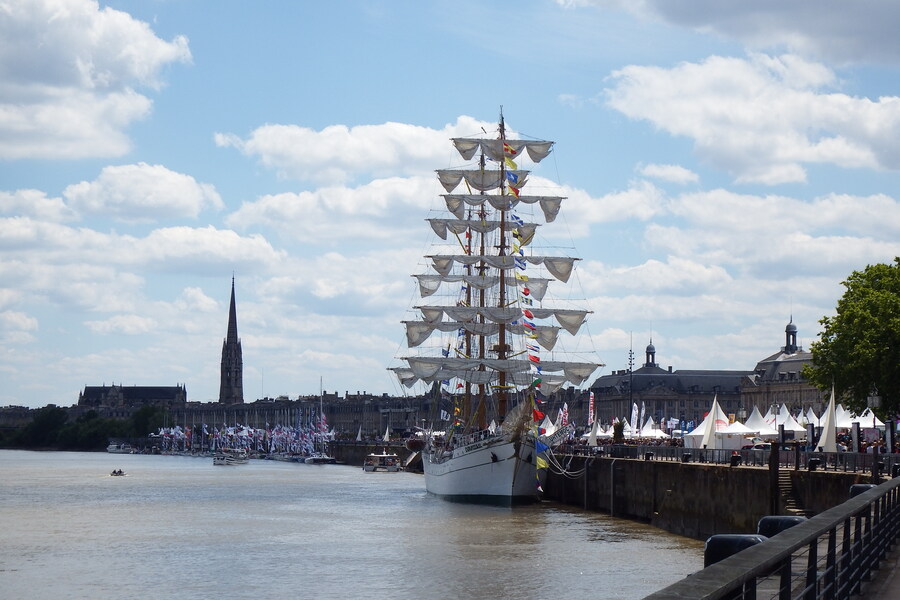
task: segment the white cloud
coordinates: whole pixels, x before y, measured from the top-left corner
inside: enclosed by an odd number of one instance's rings
[[[781,196],[764,196],[742,195],[723,190],[713,190],[708,192],[683,194],[671,200],[667,208],[684,223],[677,226],[654,222],[645,230],[645,239],[648,244],[665,252],[706,263],[725,265],[762,278],[789,277],[798,272],[814,275],[827,275],[839,279],[854,269],[886,260],[900,252],[900,201],[881,195],[858,197],[846,195],[829,195],[808,201]]]
[[[896,34],[896,24],[900,19],[900,5],[890,0],[856,0],[850,4],[842,0],[821,0],[814,2],[785,2],[778,0],[756,0],[752,2],[719,0],[557,0],[558,4],[571,7],[592,6],[625,10],[645,20],[657,20],[698,31],[736,39],[753,48],[768,49],[787,48],[794,52],[841,62],[879,62],[900,63],[900,39]]]
[[[191,176],[172,171],[161,165],[149,165],[145,163],[105,167],[93,182],[84,181],[68,186],[63,193],[73,208],[86,215],[102,215],[128,222],[143,222],[185,217],[196,218],[204,208],[222,209],[224,203],[212,185],[199,183]]]
[[[100,334],[114,334],[137,335],[152,332],[156,327],[156,323],[153,319],[133,314],[126,315],[116,315],[103,321],[88,321],[84,323],[92,332]]]
[[[149,113],[152,101],[134,90],[140,85],[159,89],[161,68],[172,62],[189,62],[191,57],[186,38],[180,36],[169,42],[159,39],[146,24],[123,12],[107,7],[101,9],[95,0],[33,0],[29,2],[3,2],[0,6],[0,140],[0,158],[77,158],[121,155],[129,150],[130,143],[123,129]]]
[[[281,177],[327,184],[345,183],[360,175],[370,174],[375,176],[408,175],[433,171],[435,165],[447,164],[448,138],[478,135],[483,135],[482,128],[491,131],[496,125],[461,115],[456,122],[438,130],[402,123],[357,126],[333,125],[318,131],[295,125],[265,125],[255,129],[246,140],[232,134],[216,133],[214,140],[219,147],[235,147],[246,155],[257,157],[262,164],[277,171]],[[462,162],[458,154],[453,159]]]
[[[0,330],[34,331],[38,329],[38,321],[34,317],[30,316],[23,312],[15,311],[2,311],[0,314]]]
[[[12,192],[0,191],[0,214],[8,214],[12,216],[28,217],[44,221],[61,222],[77,219],[76,213],[59,198],[48,198],[45,192],[33,189],[25,189]]]
[[[708,293],[718,291],[733,283],[727,271],[722,266],[704,264],[688,258],[668,256],[665,263],[652,258],[639,265],[613,267],[590,261],[579,267],[579,277],[588,284],[584,287],[589,291],[606,291],[617,290],[625,293],[666,294],[675,295],[694,294],[699,286]]]
[[[391,241],[408,235],[411,227],[421,229],[423,216],[426,212],[428,202],[439,200],[437,196],[439,184],[434,176],[426,178],[421,177],[377,179],[355,188],[340,186],[323,187],[312,191],[290,192],[262,196],[253,202],[247,202],[225,219],[227,225],[237,228],[268,227],[302,242],[330,245],[343,244],[349,239]]]
[[[608,104],[633,119],[644,119],[671,134],[691,138],[699,155],[709,162],[733,174],[737,181],[775,184],[805,181],[805,164],[832,164],[846,168],[900,169],[900,156],[893,143],[900,134],[900,97],[880,98],[876,101],[819,91],[835,84],[834,74],[824,66],[789,55],[776,58],[755,54],[748,59],[711,57],[700,63],[682,63],[673,68],[629,66],[614,72],[607,93]]]
[[[665,212],[665,193],[650,182],[643,180],[630,182],[628,189],[593,198],[585,190],[563,187],[560,193],[565,197],[561,211],[561,216],[571,229],[573,237],[583,237],[590,234],[590,226],[596,224],[634,220],[647,221],[660,214]],[[547,228],[552,229],[555,225]]]
[[[643,176],[679,184],[694,183],[698,182],[699,178],[697,174],[679,165],[671,165],[650,164],[639,167],[638,172]]]

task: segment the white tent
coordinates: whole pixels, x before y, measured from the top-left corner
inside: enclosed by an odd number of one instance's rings
[[[852,415],[847,411],[844,408],[840,403],[835,408],[836,416],[835,426],[840,429],[850,429],[854,420]]]
[[[555,424],[550,420],[549,415],[546,415],[541,423],[540,428],[545,430],[543,435],[551,435],[555,432],[557,428]]]
[[[791,431],[795,433],[806,433],[806,429],[802,426],[791,416],[786,404],[782,404],[776,420],[776,431],[779,425],[783,425],[785,432]]]
[[[684,443],[685,447],[694,448],[705,448],[710,449],[721,448],[720,439],[714,434],[718,431],[724,429],[728,426],[728,418],[718,404],[717,397],[715,397],[711,409],[702,423],[692,431],[684,436]]]
[[[586,437],[588,446],[592,447],[597,446],[597,436],[599,427],[599,423],[595,420],[588,434],[582,435],[582,438]]]
[[[763,418],[765,423],[772,429],[777,429],[777,414],[774,405],[769,407],[767,413]]]
[[[758,437],[765,438],[776,438],[778,435],[778,431],[769,426],[764,418],[759,411],[758,407],[754,407],[750,417],[744,423],[747,427],[755,431]]]
[[[828,452],[837,452],[836,437],[836,424],[837,418],[835,404],[834,392],[832,389],[830,400],[827,408],[821,419],[822,432],[816,446],[819,451]]]
[[[655,424],[652,417],[649,417],[639,433],[639,437],[644,438],[654,438],[658,439],[669,438],[670,436],[657,427],[654,427]]]
[[[745,438],[755,435],[756,431],[737,421],[716,432],[717,442],[719,447],[729,449],[740,449],[744,444]]]
[[[852,419],[855,421],[859,421],[861,428],[884,428],[885,424],[879,419],[874,414],[870,408],[867,408],[865,412],[857,418]]]
[[[811,406],[810,406],[804,415],[802,413],[802,420],[799,421],[801,425],[811,424],[818,427],[821,423],[819,418],[815,414]]]

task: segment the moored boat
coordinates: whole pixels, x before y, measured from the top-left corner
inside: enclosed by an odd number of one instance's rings
[[[371,453],[367,455],[363,465],[364,472],[375,472],[379,471],[386,472],[398,472],[402,470],[402,464],[398,455],[394,453],[388,453],[386,449],[379,453]]]
[[[329,456],[325,453],[314,453],[310,455],[303,458],[301,462],[308,464],[336,464],[336,458]]]
[[[225,448],[218,452],[217,452],[213,458],[213,465],[220,466],[230,466],[243,464],[247,464],[249,461],[249,455],[246,450],[238,449]]]
[[[451,245],[426,256],[433,270],[416,276],[421,297],[439,299],[415,307],[421,314],[416,320],[405,321],[407,343],[421,353],[401,357],[407,365],[391,369],[406,387],[423,384],[434,393],[434,405],[440,408],[443,432],[424,429],[421,453],[427,491],[452,500],[514,504],[539,500],[541,489],[539,475],[550,440],[541,436],[538,424],[543,417],[539,403],[563,385],[581,386],[601,364],[591,352],[588,361],[566,359],[560,332],[577,335],[589,312],[580,308],[555,308],[548,292],[553,281],[568,282],[578,258],[566,256],[542,256],[532,249],[539,224],[533,220],[538,206],[546,223],[554,222],[564,197],[525,194],[522,190],[530,174],[515,163],[525,157],[537,164],[549,154],[554,142],[508,138],[502,113],[495,138],[455,138],[451,141],[467,164],[464,168],[440,169],[436,175],[447,193],[443,195],[449,216],[428,219],[434,233]],[[465,193],[456,193],[456,188],[465,183]]]
[[[135,451],[133,447],[130,444],[122,442],[111,442],[106,449],[108,453],[119,454],[133,454]]]

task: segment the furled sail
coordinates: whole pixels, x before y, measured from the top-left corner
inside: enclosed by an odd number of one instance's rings
[[[497,139],[453,138],[452,141],[464,160],[471,160],[476,153],[480,150],[493,161],[501,161],[508,157],[511,158],[517,156],[524,147],[533,162],[538,163],[549,155],[554,142],[546,141],[504,140]]]
[[[468,220],[431,218],[427,219],[435,233],[442,239],[447,239],[447,232],[449,231],[457,235],[463,234],[468,231],[473,231],[482,234],[495,232],[503,225],[502,221],[473,219]],[[531,242],[538,224],[532,223],[520,223],[516,227],[520,240],[520,245],[524,246]]]
[[[533,204],[538,203],[544,215],[545,221],[549,223],[553,222],[558,214],[564,197],[552,196],[539,196],[521,195],[517,197],[508,195],[502,196],[494,195],[460,194],[444,194],[445,202],[449,212],[460,219],[464,218],[466,206],[480,208],[486,203],[496,210],[507,211],[515,209],[518,204]]]
[[[497,276],[483,275],[458,275],[448,274],[423,274],[414,275],[418,280],[421,297],[427,297],[437,292],[442,283],[462,283],[475,289],[490,289],[498,286],[501,278]],[[531,277],[526,280],[520,279],[513,276],[505,276],[505,284],[509,287],[518,286],[528,291],[529,295],[537,301],[542,301],[546,292],[550,279],[546,278]]]
[[[490,267],[501,270],[509,270],[518,268],[520,264],[529,263],[535,265],[543,264],[555,278],[565,283],[570,277],[574,262],[579,258],[565,257],[519,256],[509,255],[498,256],[493,255],[430,255],[425,257],[432,260],[433,268],[442,275],[449,274],[455,263],[472,266],[482,263]]]

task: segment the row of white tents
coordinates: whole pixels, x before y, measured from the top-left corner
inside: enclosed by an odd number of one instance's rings
[[[712,407],[702,423],[684,436],[684,446],[690,448],[727,449],[739,449],[754,437],[772,441],[778,438],[780,425],[796,439],[806,438],[808,423],[823,430],[816,446],[827,452],[837,452],[837,430],[853,428],[853,422],[858,422],[860,428],[884,428],[885,424],[868,409],[862,414],[857,416],[847,411],[840,405],[835,405],[833,392],[828,407],[821,417],[817,417],[811,407],[799,416],[799,420],[791,415],[785,404],[776,413],[774,406],[764,417],[755,406],[749,418],[743,423],[736,421],[732,423],[714,398]],[[626,439],[658,439],[671,437],[657,427],[651,416],[637,432],[626,420],[623,433]],[[596,445],[600,439],[613,437],[613,426],[606,431],[595,422],[590,432],[584,435],[589,445]]]

